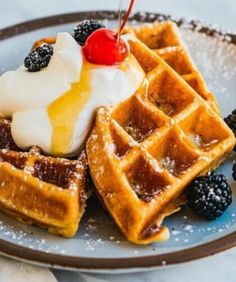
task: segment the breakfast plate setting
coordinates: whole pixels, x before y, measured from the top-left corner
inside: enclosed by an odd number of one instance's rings
[[[236,246],[236,168],[235,162],[236,105],[236,36],[213,28],[196,21],[189,21],[155,13],[131,13],[134,1],[130,1],[127,11],[88,11],[57,15],[25,22],[0,30],[0,247],[0,254],[15,259],[54,268],[92,272],[131,272],[163,267],[208,256]]]

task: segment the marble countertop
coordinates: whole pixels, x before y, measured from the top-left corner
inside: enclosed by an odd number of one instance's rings
[[[133,274],[113,275],[94,275],[56,270],[51,271],[45,268],[36,267],[3,258],[0,258],[0,282],[16,281],[19,282],[29,281],[34,282],[41,281],[54,282],[57,280],[60,282],[73,282],[78,281],[91,282],[114,281],[112,282],[125,281],[133,281],[137,282],[141,281],[176,282],[183,282],[187,281],[192,282],[207,282],[211,281],[218,282],[231,282],[236,281],[236,247],[223,253],[200,260],[172,267],[165,268],[150,272]],[[192,19],[199,19],[204,22],[213,24],[230,30],[236,32],[235,18],[236,4],[236,0],[161,0],[136,0],[136,10],[154,11]],[[32,0],[0,0],[0,28],[5,27],[18,22],[49,15],[82,10],[117,9],[120,0],[72,0],[68,1],[64,0],[42,0],[38,1]],[[123,6],[129,2],[128,0],[122,0]]]

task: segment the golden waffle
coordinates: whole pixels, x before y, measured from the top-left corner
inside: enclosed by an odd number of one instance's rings
[[[41,155],[39,149],[33,148],[28,152],[20,152],[20,150],[15,144],[11,136],[10,125],[9,121],[1,117],[0,120],[0,209],[11,215],[22,222],[29,224],[36,224],[40,226],[48,228],[49,232],[53,234],[58,234],[67,237],[72,237],[76,232],[78,228],[78,224],[84,212],[87,197],[90,193],[85,186],[87,165],[87,160],[85,152],[80,153],[79,160],[70,160],[59,158],[55,158]]]
[[[216,112],[167,64],[144,44],[131,36],[127,35],[131,51],[148,74],[146,79],[138,91],[128,99],[113,107],[101,107],[97,113],[95,126],[87,143],[88,160],[91,174],[100,197],[121,230],[130,241],[139,244],[146,244],[156,241],[168,240],[169,234],[168,228],[161,226],[163,219],[179,209],[178,199],[187,184],[197,176],[204,173],[217,166],[233,148],[235,143],[235,138],[232,132]]]
[[[197,93],[205,100],[210,104],[213,110],[219,113],[220,112],[218,103],[215,97],[209,90],[201,74],[195,65],[185,45],[182,40],[176,24],[172,22],[168,21],[166,22],[156,22],[152,24],[148,24],[140,26],[141,27],[131,28],[135,33],[136,36],[159,55],[180,75],[185,79],[188,84],[192,86]]]

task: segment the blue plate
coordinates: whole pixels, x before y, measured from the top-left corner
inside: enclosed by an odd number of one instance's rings
[[[70,269],[78,269],[93,272],[128,272],[153,268],[192,260],[218,252],[236,245],[236,186],[232,179],[232,164],[236,154],[232,154],[218,170],[226,175],[231,185],[233,192],[233,203],[223,216],[214,221],[207,221],[193,215],[189,209],[185,207],[178,213],[166,219],[165,224],[171,230],[171,237],[169,241],[161,244],[154,244],[147,246],[137,246],[128,242],[120,233],[113,221],[101,207],[95,198],[90,200],[78,234],[73,239],[65,239],[50,235],[45,231],[37,227],[25,226],[0,212],[0,253],[7,256],[46,266]],[[209,87],[216,96],[220,105],[224,117],[235,108],[236,98],[236,44],[235,35],[223,36],[221,33],[195,23],[190,25],[182,22],[182,26],[180,28],[183,38],[187,45],[194,60],[208,83]],[[87,18],[107,19],[108,25],[114,26],[116,16],[115,12],[82,12],[55,16],[23,23],[0,31],[0,73],[17,67],[23,62],[24,58],[33,42],[40,38],[54,35],[60,31],[72,31],[75,22]],[[165,16],[143,13],[134,15],[132,24],[159,19],[166,19]],[[235,42],[228,42],[233,39]]]

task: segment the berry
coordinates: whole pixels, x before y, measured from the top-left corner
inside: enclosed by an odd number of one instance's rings
[[[96,30],[101,28],[105,28],[105,25],[102,23],[92,19],[90,20],[85,20],[74,28],[74,32],[73,36],[78,43],[79,44],[82,46],[84,45],[89,35],[95,31]]]
[[[115,35],[114,32],[108,29],[103,28],[97,30],[90,35],[87,40],[83,49],[86,59],[90,62],[95,64],[106,65],[114,65],[119,63],[123,61],[128,54],[128,47],[124,40],[120,39],[118,40]]]
[[[30,52],[25,59],[24,62],[25,67],[31,72],[35,72],[39,71],[43,68],[47,67],[51,58],[51,57],[53,54],[53,49],[52,45],[46,44],[43,45]]]
[[[232,192],[230,187],[224,175],[211,172],[206,175],[197,178],[188,186],[187,195],[188,204],[192,210],[194,214],[204,217],[209,220],[213,220],[222,215],[224,212],[232,202]]]
[[[234,180],[236,181],[236,163],[234,163],[233,168],[233,174],[232,175]]]
[[[231,129],[236,137],[236,108],[231,114],[227,116],[224,120]],[[236,151],[236,145],[234,148],[234,151]]]

